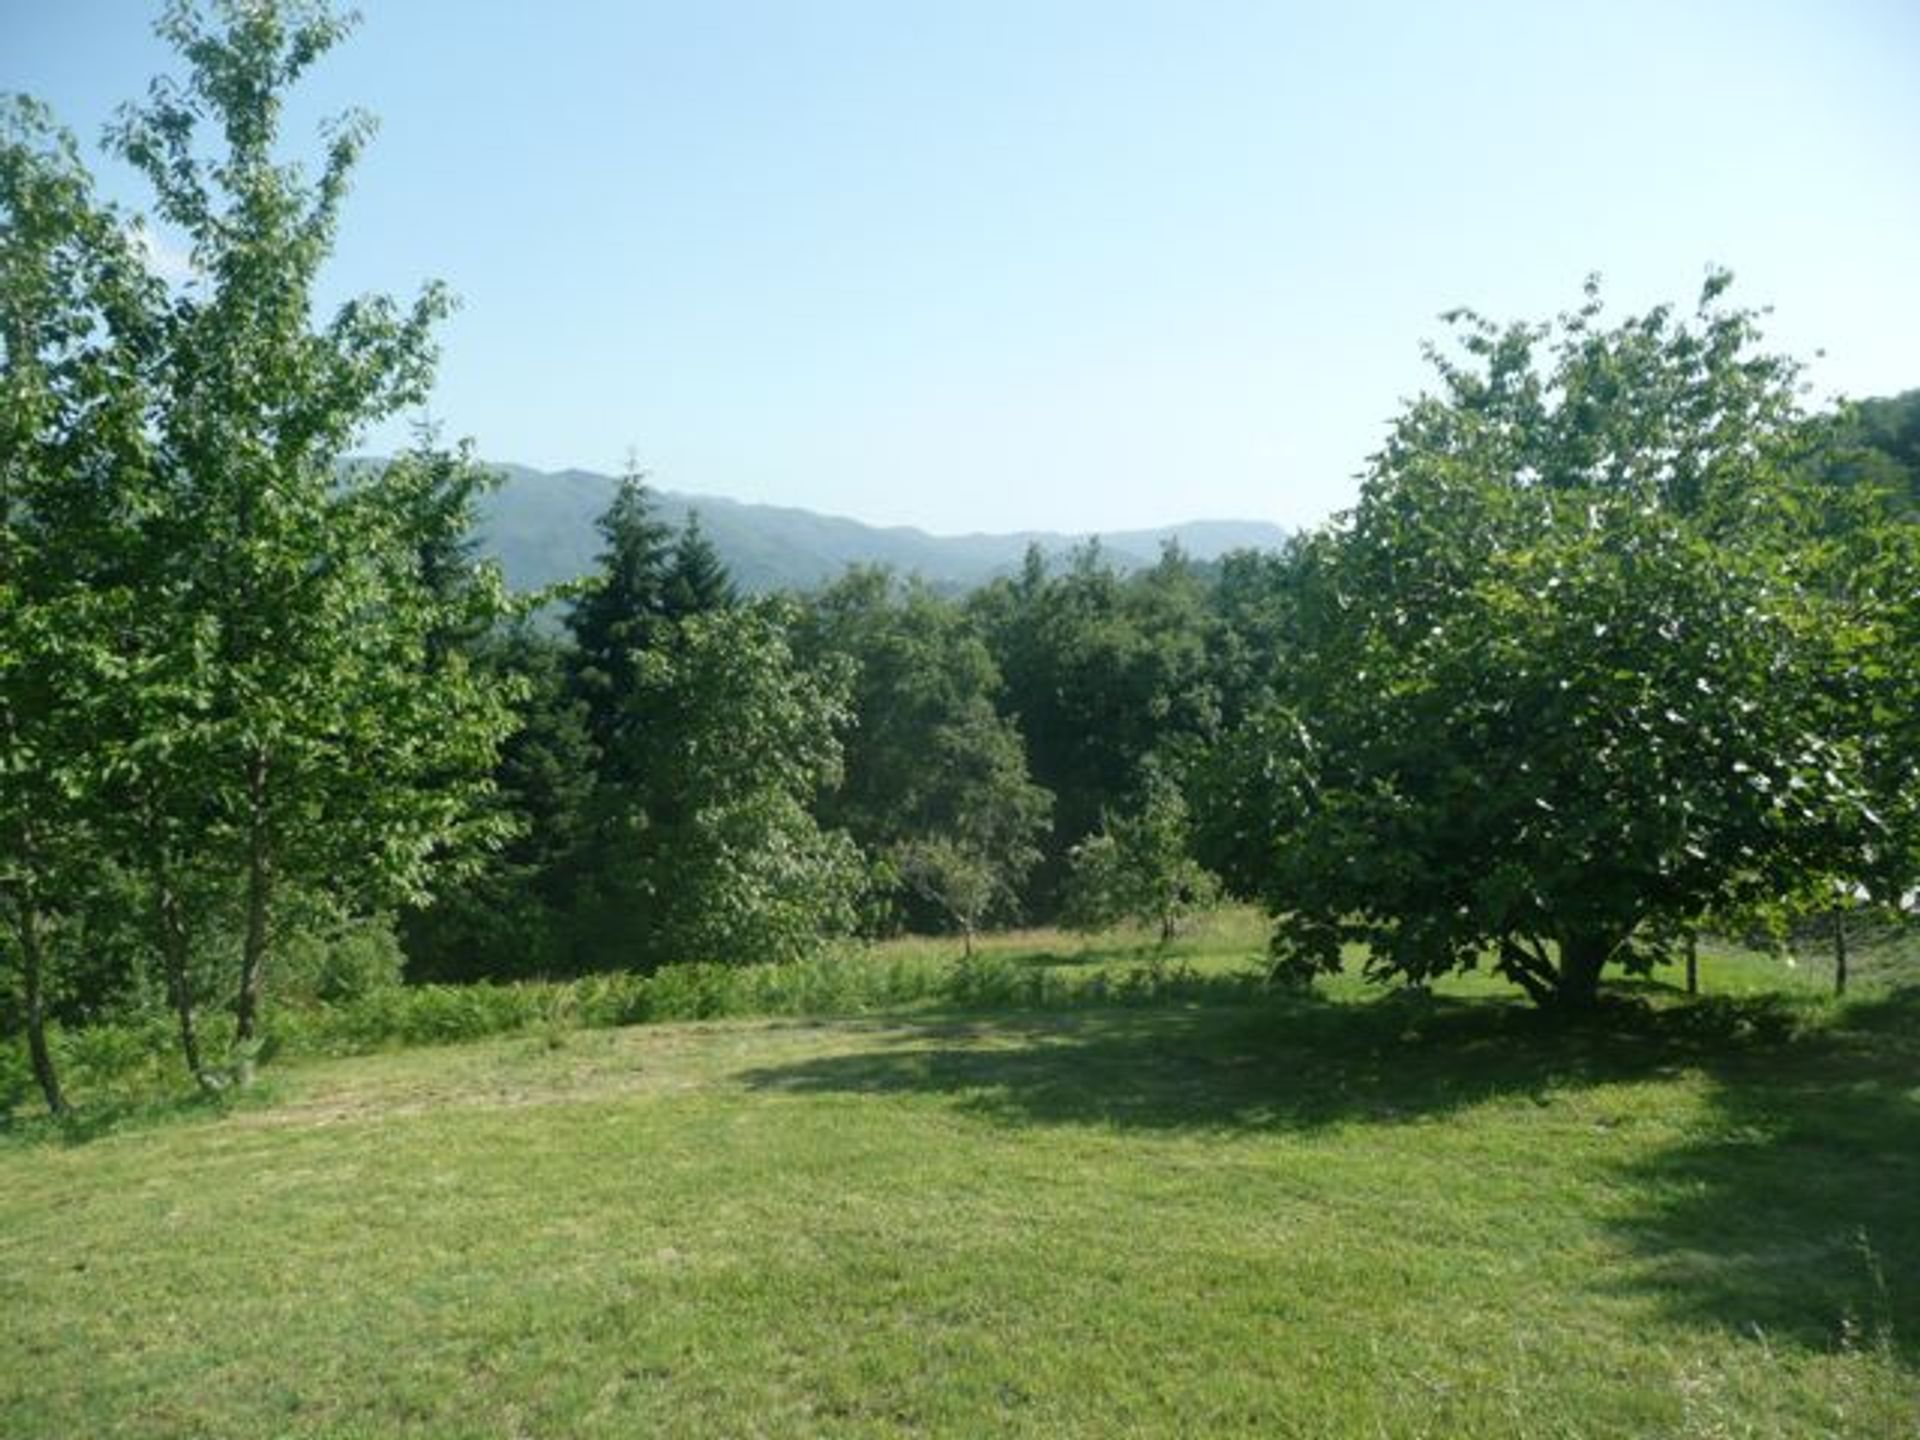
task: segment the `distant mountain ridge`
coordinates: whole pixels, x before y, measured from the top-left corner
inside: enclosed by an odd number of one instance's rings
[[[1018,568],[1030,544],[1055,557],[1096,535],[1039,531],[940,537],[912,527],[882,527],[797,508],[654,490],[660,519],[678,528],[696,510],[702,527],[742,588],[752,593],[811,588],[837,577],[850,564],[885,565],[944,589],[969,589]],[[601,546],[593,521],[607,508],[619,481],[616,477],[578,469],[544,472],[517,465],[492,464],[504,481],[482,501],[481,538],[515,588],[533,588],[588,574]],[[1097,533],[1102,547],[1119,569],[1151,565],[1166,541],[1177,541],[1194,560],[1210,560],[1237,548],[1274,548],[1288,537],[1283,528],[1265,521],[1201,520],[1166,527]]]

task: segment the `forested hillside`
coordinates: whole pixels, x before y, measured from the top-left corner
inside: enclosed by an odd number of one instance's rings
[[[937,536],[909,527],[882,527],[799,508],[659,491],[655,503],[662,520],[680,527],[695,513],[723,562],[748,594],[809,588],[830,581],[850,565],[885,566],[947,590],[970,588],[1017,569],[1030,545],[1058,559],[1095,532],[1074,536],[1038,532]],[[479,533],[487,553],[499,558],[511,586],[530,589],[585,576],[591,569],[596,549],[594,521],[614,499],[618,478],[583,470],[543,472],[516,465],[493,466],[502,482],[480,502]],[[1098,534],[1102,547],[1116,566],[1130,570],[1150,565],[1167,542],[1177,543],[1195,559],[1212,560],[1232,549],[1272,547],[1284,541],[1284,532],[1269,523],[1225,520],[1192,522],[1155,529]]]

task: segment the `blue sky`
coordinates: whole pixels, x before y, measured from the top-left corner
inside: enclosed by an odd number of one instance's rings
[[[346,211],[329,297],[445,279],[464,301],[447,329],[435,416],[495,460],[617,470],[630,447],[663,487],[783,503],[945,531],[1114,528],[1205,516],[1311,523],[1352,502],[1355,473],[1423,372],[1418,346],[1457,303],[1510,319],[1565,309],[1596,269],[1618,309],[1691,298],[1709,263],[1737,271],[1736,299],[1774,306],[1773,341],[1810,359],[1817,392],[1881,393],[1920,385],[1920,9],[1910,0],[1639,4],[923,3],[363,0],[361,28],[310,77],[288,115],[301,154],[321,116],[356,103],[382,120]],[[146,0],[0,0],[0,86],[41,95],[90,144],[116,105],[173,62],[150,35]],[[102,164],[110,194],[139,202],[139,186]]]

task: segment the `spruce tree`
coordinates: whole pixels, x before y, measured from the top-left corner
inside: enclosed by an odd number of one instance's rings
[[[608,510],[596,522],[604,544],[591,582],[575,603],[566,623],[574,641],[573,688],[585,707],[588,732],[603,758],[617,757],[630,716],[627,700],[635,686],[635,657],[657,639],[664,616],[672,529],[656,518],[652,495],[640,473],[630,465]]]
[[[730,608],[738,603],[738,592],[725,565],[701,526],[698,511],[692,511],[678,537],[664,582],[663,611],[671,619],[677,621],[690,615]]]

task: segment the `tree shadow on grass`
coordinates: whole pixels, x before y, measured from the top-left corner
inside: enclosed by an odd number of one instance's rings
[[[1203,1004],[1071,1009],[1056,1013],[952,1014],[886,1030],[870,1049],[746,1072],[750,1088],[809,1093],[933,1093],[953,1096],[961,1109],[1008,1123],[1116,1125],[1154,1129],[1307,1129],[1343,1123],[1412,1121],[1514,1093],[1544,1098],[1557,1089],[1652,1076],[1711,1063],[1730,1051],[1776,1049],[1792,1031],[1792,1015],[1776,1003],[1724,1001],[1663,1010],[1635,1004],[1616,1005],[1573,1025],[1508,1001],[1397,994],[1362,1004],[1331,1002],[1309,995],[1277,995],[1237,1006]]]
[[[139,1098],[92,1099],[58,1119],[40,1110],[0,1112],[0,1147],[40,1145],[81,1146],[127,1131],[142,1130],[224,1116],[240,1108],[261,1108],[276,1102],[279,1092],[262,1081],[242,1094],[181,1089]]]
[[[1306,1131],[1342,1124],[1397,1124],[1432,1118],[1500,1097],[1525,1096],[1541,1104],[1582,1087],[1688,1073],[1708,1077],[1713,1115],[1681,1144],[1633,1164],[1626,1176],[1634,1210],[1611,1227],[1637,1259],[1603,1284],[1649,1298],[1674,1318],[1822,1350],[1850,1344],[1884,1348],[1911,1366],[1920,1355],[1920,989],[1851,1006],[1826,1023],[1807,1024],[1808,1008],[1779,997],[1711,998],[1659,1006],[1626,999],[1575,1025],[1510,1002],[1397,995],[1357,1005],[1286,996],[1251,1005],[950,1017],[877,1032],[869,1049],[749,1072],[744,1083],[769,1092],[948,1095],[960,1109],[1008,1125],[1089,1124],[1158,1130]]]
[[[1141,964],[1164,958],[1165,952],[1150,944],[1105,940],[1097,943],[1091,941],[1074,948],[1046,948],[1006,955],[1005,962],[1022,970],[1093,970],[1125,964]]]
[[[1888,1349],[1910,1367],[1920,1361],[1920,986],[1851,1004],[1832,1021],[1772,1053],[1729,1052],[1713,1065],[1712,1121],[1683,1143],[1632,1167],[1634,1191],[1649,1201],[1618,1224],[1618,1232],[1645,1262],[1620,1279],[1619,1288],[1654,1296],[1665,1311],[1683,1321],[1824,1349],[1844,1346]]]

